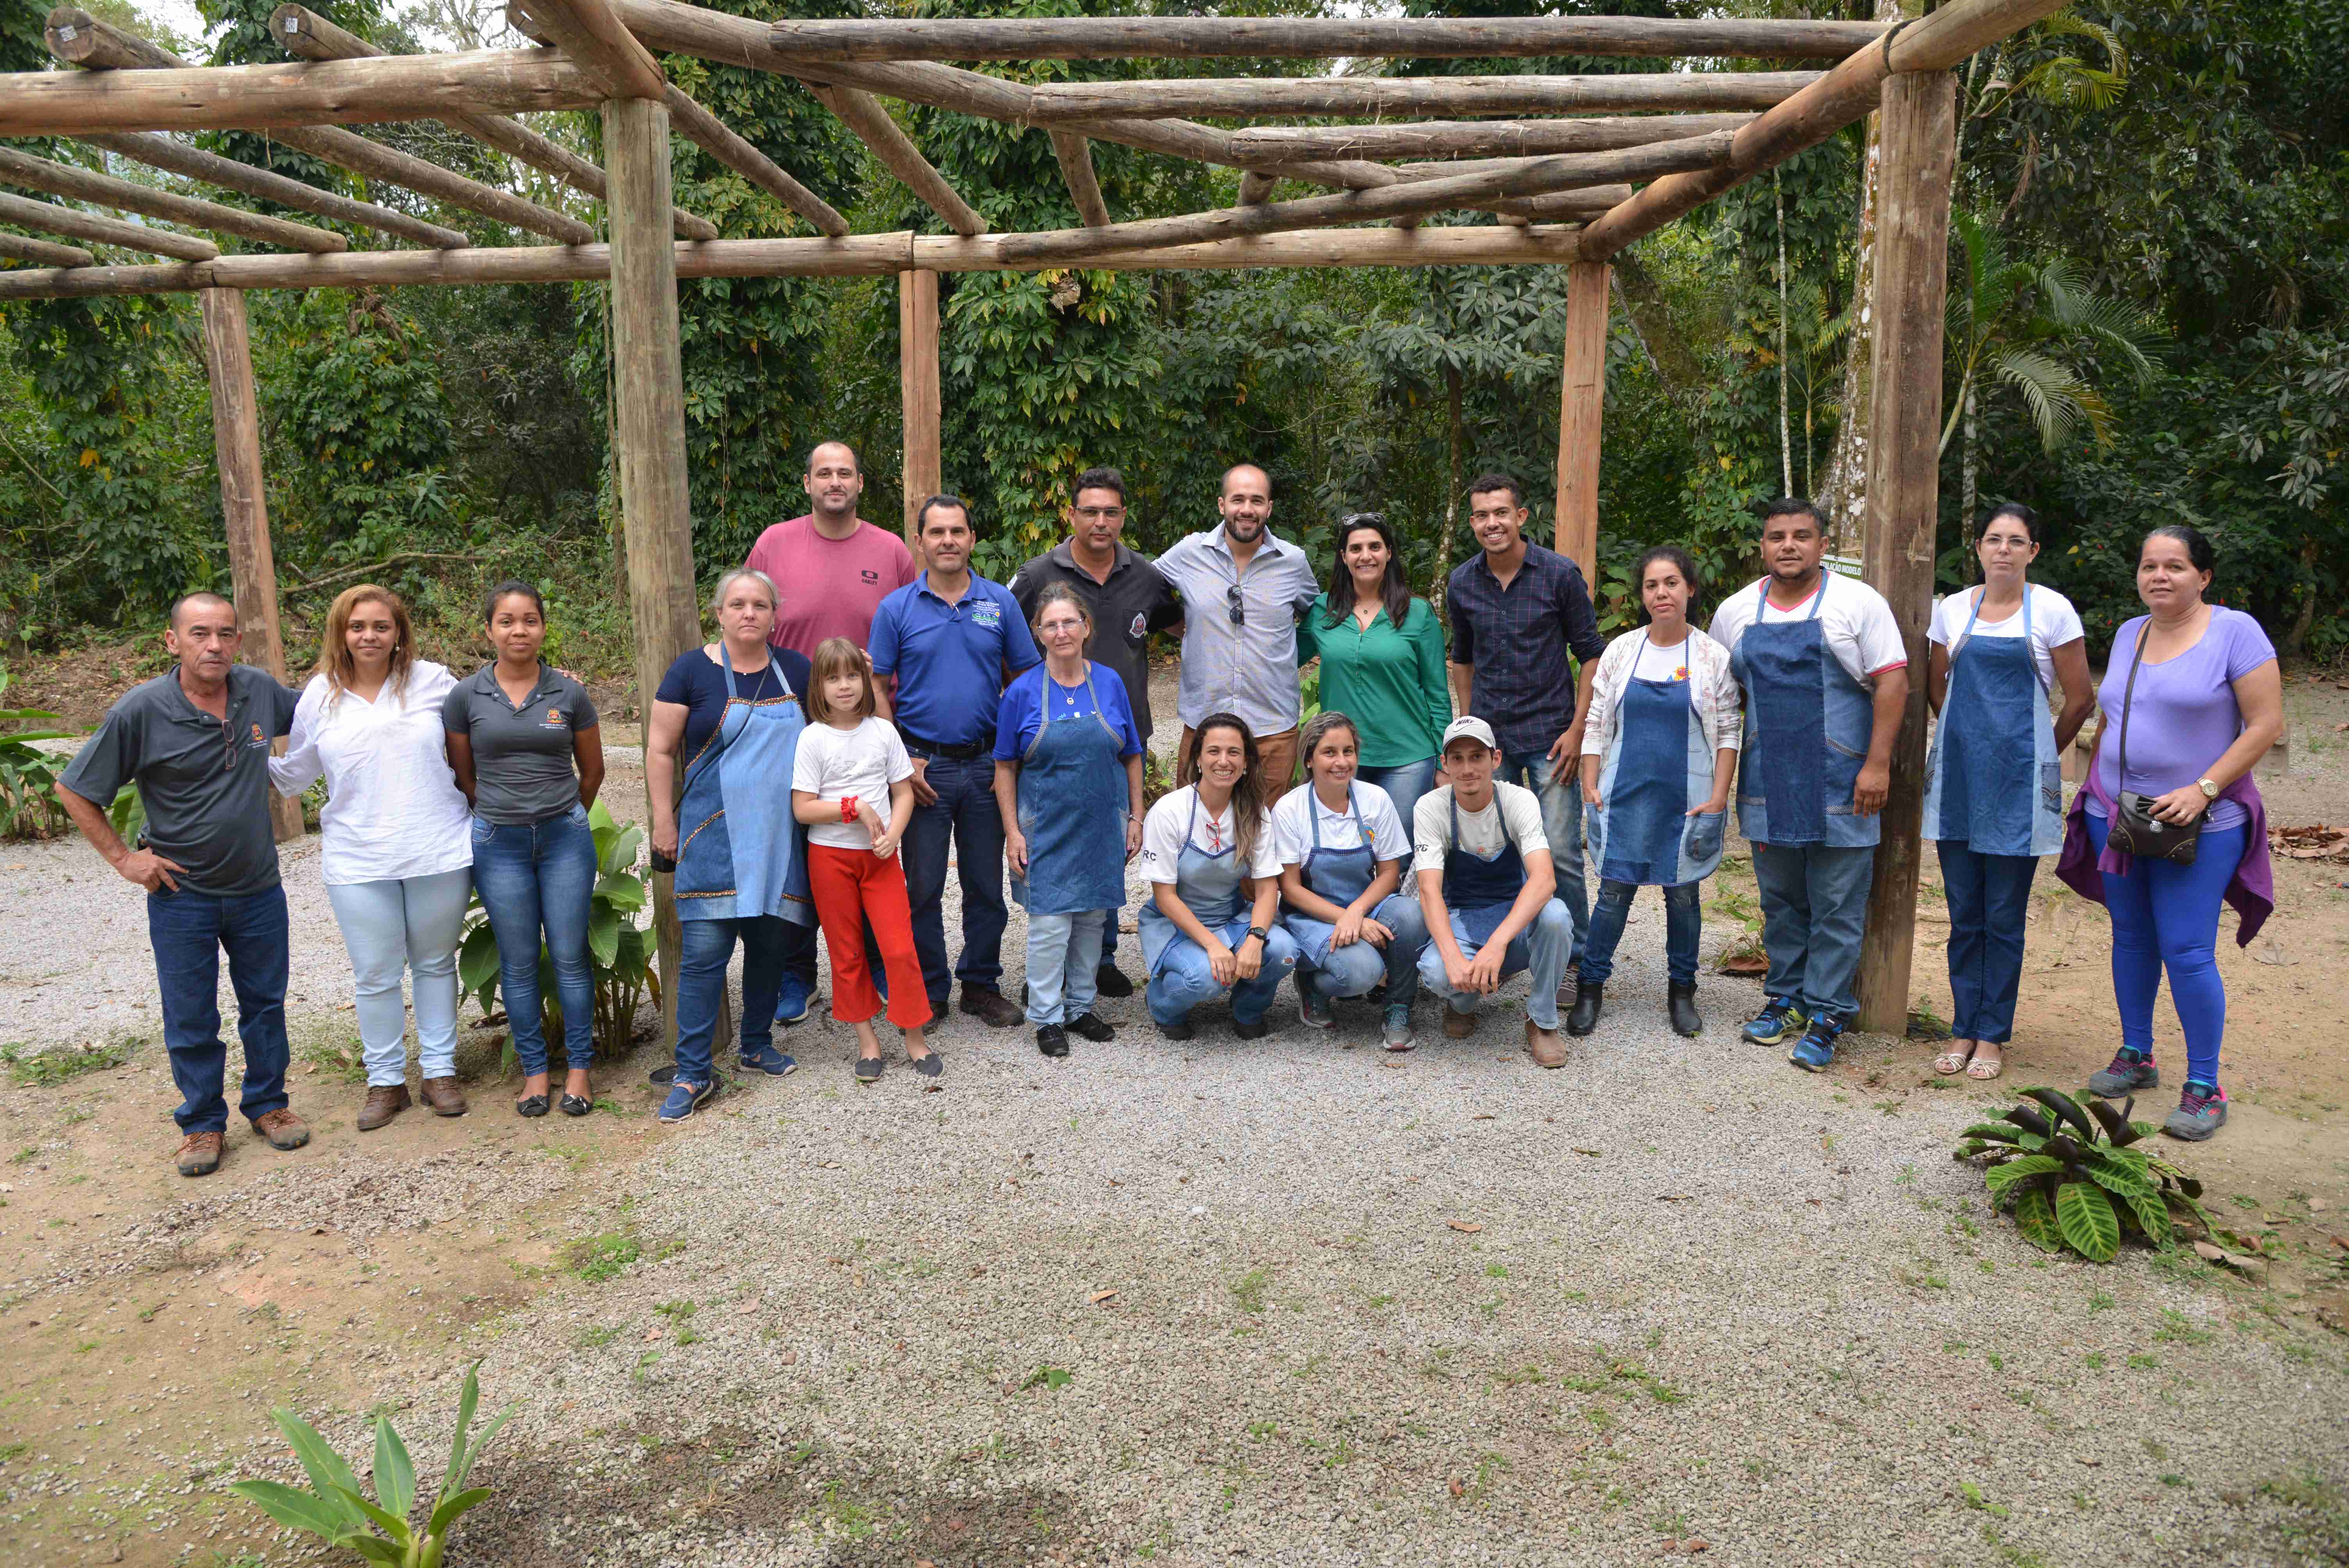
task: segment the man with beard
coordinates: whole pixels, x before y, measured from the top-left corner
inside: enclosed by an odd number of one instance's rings
[[[1156,560],[1157,569],[1184,598],[1179,714],[1184,729],[1176,758],[1187,758],[1194,727],[1208,714],[1226,711],[1243,719],[1258,744],[1258,779],[1268,807],[1290,787],[1295,770],[1300,707],[1296,624],[1320,590],[1304,550],[1270,532],[1270,480],[1264,469],[1245,462],[1226,470],[1218,500],[1221,526],[1185,537]],[[1185,772],[1178,772],[1178,785],[1193,782]]]

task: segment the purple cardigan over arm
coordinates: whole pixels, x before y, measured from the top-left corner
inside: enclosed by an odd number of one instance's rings
[[[2248,946],[2274,908],[2274,892],[2263,800],[2248,771],[2217,797],[2241,805],[2247,812],[2245,847],[2222,896],[2239,913],[2238,946]],[[2086,824],[2086,804],[2092,793],[2108,818],[2117,814],[2117,805],[2101,785],[2095,758],[2067,814],[2064,837],[2057,865],[2057,877],[2082,896],[2102,905],[2105,900],[2102,872],[2128,876],[2136,858],[2108,847],[2098,856]]]

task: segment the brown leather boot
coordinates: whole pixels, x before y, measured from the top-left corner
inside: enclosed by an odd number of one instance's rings
[[[222,1158],[224,1140],[223,1134],[215,1130],[192,1132],[185,1136],[178,1152],[176,1169],[184,1178],[207,1175],[217,1169]]]
[[[253,1125],[256,1134],[265,1139],[273,1147],[282,1150],[291,1150],[305,1145],[310,1140],[310,1130],[305,1122],[289,1109],[281,1108],[254,1119]]]
[[[1464,1013],[1453,1010],[1447,1005],[1444,1016],[1444,1032],[1447,1037],[1456,1039],[1467,1037],[1476,1029],[1479,1015],[1474,1012]]]
[[[425,1078],[421,1084],[421,1099],[437,1116],[454,1117],[466,1114],[469,1106],[455,1077]]]
[[[1526,1021],[1526,1050],[1539,1067],[1546,1068],[1560,1068],[1567,1063],[1567,1047],[1564,1040],[1556,1031],[1539,1028],[1529,1017]]]
[[[356,1124],[359,1131],[374,1130],[387,1125],[411,1104],[409,1093],[404,1083],[397,1086],[369,1086]]]

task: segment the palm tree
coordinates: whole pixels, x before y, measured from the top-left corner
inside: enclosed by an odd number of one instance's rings
[[[2156,373],[2150,355],[2164,337],[2154,323],[2126,302],[2092,293],[2071,263],[2061,258],[2036,260],[2014,255],[1996,230],[1969,211],[1951,214],[1956,250],[1951,276],[1946,337],[1958,366],[1958,387],[1939,448],[1942,453],[1963,428],[1961,517],[1971,520],[1977,504],[1979,397],[1983,382],[2009,387],[2022,397],[2046,450],[2052,454],[2084,423],[2101,448],[2110,446],[2114,415],[2094,379],[2115,363],[2142,385]]]

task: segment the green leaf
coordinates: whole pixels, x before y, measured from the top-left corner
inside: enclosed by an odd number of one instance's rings
[[[1971,1126],[1958,1136],[1961,1138],[2013,1145],[2020,1142],[2021,1130],[2012,1124],[2001,1121],[1980,1123]]]
[[[2118,1251],[2121,1225],[2109,1200],[2101,1189],[2088,1182],[2066,1181],[2058,1187],[2054,1205],[2055,1217],[2064,1243],[2091,1261],[2107,1261]]]
[[[2062,1162],[2052,1156],[2042,1154],[2027,1154],[2022,1157],[1993,1167],[1985,1173],[1986,1183],[1992,1194],[2002,1195],[2015,1183],[2032,1176],[2055,1172],[2062,1169]]]
[[[459,972],[460,989],[468,994],[481,993],[485,1011],[489,998],[489,990],[500,978],[500,954],[494,933],[484,919],[467,932],[460,954]]]
[[[342,1501],[342,1492],[356,1492],[359,1482],[350,1467],[316,1430],[285,1408],[272,1410],[273,1418],[286,1438],[313,1484],[319,1500],[336,1509],[350,1526],[361,1523],[364,1515],[348,1508]]]
[[[411,1509],[415,1496],[415,1471],[410,1455],[388,1417],[378,1417],[377,1424],[374,1480],[378,1501],[387,1513],[404,1522]]]
[[[643,882],[630,872],[606,872],[595,889],[595,898],[626,913],[632,913],[643,908],[647,897]]]
[[[519,1403],[513,1403],[502,1409],[469,1446],[461,1469],[452,1477],[444,1479],[443,1487],[444,1492],[452,1486],[461,1487],[471,1469],[495,1435],[518,1410]]]
[[[2137,1173],[2100,1157],[2102,1150],[2085,1151],[2077,1167],[2098,1186],[2125,1199],[2139,1196],[2152,1197],[2156,1191],[2149,1178]]]
[[[478,1409],[479,1393],[478,1367],[480,1364],[478,1359],[468,1366],[460,1391],[460,1405],[453,1432],[450,1457],[442,1480],[440,1494],[444,1499],[451,1491],[451,1479],[461,1475],[465,1464],[468,1434]]]
[[[2026,1240],[2046,1253],[2060,1251],[2063,1236],[2043,1186],[2034,1183],[2024,1190],[2014,1205],[2013,1217],[2018,1229]]]
[[[348,1529],[351,1521],[333,1503],[275,1481],[258,1480],[234,1482],[228,1490],[260,1508],[280,1524],[333,1541]]]
[[[492,1490],[485,1488],[475,1488],[444,1498],[433,1511],[427,1527],[427,1535],[443,1535],[460,1516],[492,1497]]]
[[[609,969],[616,959],[620,922],[617,913],[606,907],[597,906],[592,909],[588,936],[593,961],[599,969]]]
[[[414,1540],[414,1531],[406,1520],[389,1513],[354,1491],[344,1489],[345,1495],[358,1507],[367,1521],[378,1526],[394,1542],[405,1547]]]
[[[388,1568],[406,1568],[407,1553],[399,1547],[377,1536],[351,1532],[339,1538],[336,1543],[357,1553],[370,1562],[385,1564]]]
[[[2168,1245],[2173,1238],[2173,1231],[2167,1207],[2158,1193],[2147,1191],[2123,1195],[2130,1213],[2151,1243],[2158,1247]]]

